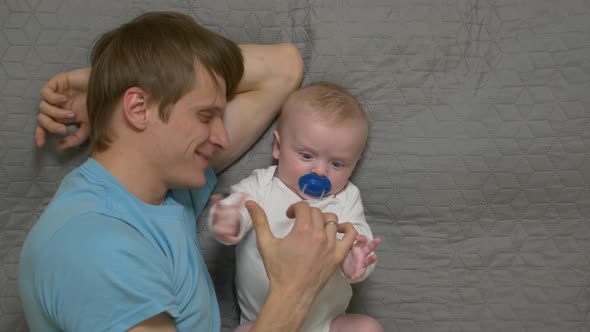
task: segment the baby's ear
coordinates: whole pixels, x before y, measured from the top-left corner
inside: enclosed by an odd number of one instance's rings
[[[273,132],[273,136],[274,140],[272,154],[273,158],[278,160],[279,159],[280,151],[280,136],[277,130],[274,130]]]

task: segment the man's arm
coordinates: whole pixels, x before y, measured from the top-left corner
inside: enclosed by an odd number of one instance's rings
[[[294,45],[288,44],[260,45],[240,45],[244,59],[244,75],[238,86],[238,94],[229,102],[223,119],[230,138],[230,148],[217,154],[211,162],[214,168],[218,173],[236,160],[252,146],[277,115],[281,105],[288,95],[298,87],[302,78],[303,64],[299,51]],[[81,126],[78,131],[65,137],[60,141],[59,148],[65,149],[80,145],[88,138],[88,122],[86,104],[86,94],[90,67],[56,74],[41,90],[42,101],[39,108],[38,123],[35,133],[37,146],[44,146],[48,134],[66,135],[66,124],[76,123]]]
[[[277,115],[286,97],[299,86],[303,73],[303,63],[298,48],[292,44],[262,45],[247,44],[240,46],[244,59],[244,75],[238,87],[238,93],[228,104],[224,116],[224,121],[230,140],[230,147],[226,150],[217,152],[211,163],[217,174],[235,161],[249,149],[269,126]]]

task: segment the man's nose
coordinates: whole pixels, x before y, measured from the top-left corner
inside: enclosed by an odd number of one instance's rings
[[[225,150],[228,148],[230,143],[228,134],[226,129],[220,116],[217,118],[213,119],[211,123],[209,141],[213,144]]]

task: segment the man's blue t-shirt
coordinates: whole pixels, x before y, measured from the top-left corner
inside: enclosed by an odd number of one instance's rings
[[[65,177],[52,201],[27,237],[21,253],[19,272],[19,288],[22,302],[31,331],[124,331],[157,314],[165,312],[172,317],[178,331],[220,331],[219,309],[213,286],[196,239],[196,220],[205,206],[217,180],[210,167],[206,172],[207,184],[199,190],[171,190],[162,206],[147,205],[130,193],[105,169],[95,159],[90,159]]]

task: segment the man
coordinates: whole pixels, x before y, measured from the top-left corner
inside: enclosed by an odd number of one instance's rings
[[[27,238],[21,254],[19,277],[19,288],[31,330],[36,331],[219,331],[219,313],[214,291],[196,240],[196,219],[203,209],[216,182],[214,172],[226,167],[249,148],[274,118],[283,100],[300,83],[302,63],[296,48],[286,45],[243,45],[239,48],[230,41],[199,26],[188,16],[175,13],[147,13],[101,37],[92,51],[91,68],[57,75],[42,90],[43,97],[36,136],[38,145],[43,145],[47,133],[64,133],[63,123],[72,118],[81,123],[80,131],[62,140],[60,148],[81,144],[90,133],[91,158],[64,179],[54,198]],[[293,231],[283,239],[273,238],[264,213],[253,201],[248,206],[259,239],[258,243],[270,281],[270,294],[252,331],[297,331],[316,295],[352,246],[356,233],[350,225],[335,226],[336,215],[325,214],[302,203],[291,206],[286,214],[297,221]],[[85,113],[86,81],[88,85],[88,122]],[[342,241],[336,241],[337,228],[346,235]]]

